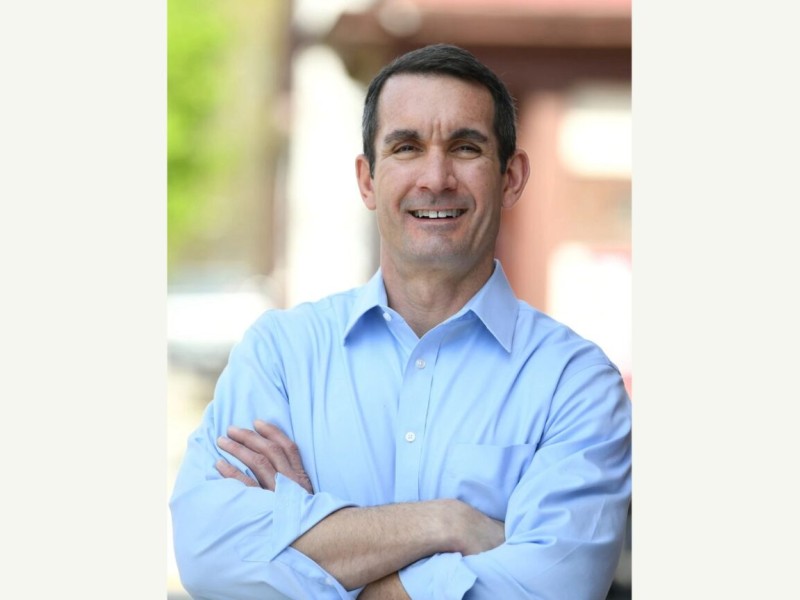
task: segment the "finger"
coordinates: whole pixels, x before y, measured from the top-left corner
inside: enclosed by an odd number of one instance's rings
[[[275,425],[257,419],[254,423],[255,430],[263,437],[276,444],[281,448],[289,466],[293,471],[304,472],[304,468],[297,445],[292,439],[287,436]]]
[[[292,441],[280,428],[273,424],[267,422],[257,418],[254,422],[255,429],[260,435],[277,443],[283,447],[286,447],[292,443]]]
[[[286,458],[290,471],[285,471],[282,461],[280,465],[273,463],[277,470],[283,474],[288,476],[300,485],[310,493],[313,493],[313,487],[304,467],[297,444],[287,436],[276,426],[261,420],[255,420],[254,425],[255,429],[262,437],[266,438],[280,446]]]
[[[236,479],[250,487],[259,487],[259,483],[254,479],[246,475],[241,471],[229,463],[221,459],[215,463],[216,470],[225,478],[231,478]]]
[[[241,461],[244,464],[252,471],[261,487],[265,489],[274,490],[275,486],[275,477],[276,471],[271,462],[269,456],[262,454],[258,451],[255,451],[246,445],[225,437],[221,437],[216,441],[219,447]]]
[[[255,463],[245,462],[252,469],[263,466],[267,467],[264,472],[273,478],[276,471],[291,477],[292,468],[286,452],[281,444],[292,443],[276,428],[280,436],[280,443],[262,435],[256,431],[232,426],[227,429],[229,437],[254,453],[252,460]]]

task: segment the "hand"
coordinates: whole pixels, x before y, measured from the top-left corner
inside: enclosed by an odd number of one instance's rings
[[[454,537],[453,542],[453,550],[459,552],[465,556],[476,554],[487,551],[499,546],[505,542],[505,528],[503,522],[491,518],[468,504],[455,500],[448,517],[455,520],[448,526]]]
[[[229,438],[221,437],[216,441],[220,448],[234,456],[247,466],[254,474],[256,479],[251,478],[229,463],[221,459],[214,465],[223,477],[236,479],[248,486],[261,488],[274,491],[276,474],[280,473],[296,482],[310,493],[314,493],[309,477],[306,473],[296,444],[277,427],[260,420],[255,420],[253,430],[230,426],[227,431]]]

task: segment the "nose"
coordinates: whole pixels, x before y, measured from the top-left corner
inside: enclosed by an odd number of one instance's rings
[[[448,190],[452,190],[456,188],[457,182],[453,168],[452,160],[445,152],[431,151],[424,156],[420,162],[421,170],[418,177],[417,186],[421,189],[427,190],[435,194]]]

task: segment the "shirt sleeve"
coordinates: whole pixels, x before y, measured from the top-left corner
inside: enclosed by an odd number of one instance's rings
[[[548,599],[603,600],[608,593],[621,552],[630,500],[631,449],[630,445],[631,405],[618,371],[610,365],[597,365],[582,368],[560,384],[552,403],[545,431],[527,468],[510,496],[505,519],[506,542],[497,548],[477,555],[439,554],[417,562],[400,571],[401,582],[413,600],[432,599],[460,600],[497,599]]]
[[[310,597],[324,599],[356,598],[361,589],[346,591],[337,580],[309,558],[290,546],[293,541],[331,513],[353,504],[323,492],[311,494],[293,481],[278,474],[275,492],[245,485],[236,480],[222,478],[213,465],[221,457],[253,477],[243,463],[216,447],[216,438],[225,435],[228,424],[251,428],[255,417],[273,422],[291,437],[292,433],[289,409],[282,382],[279,360],[272,356],[269,340],[252,328],[232,352],[227,366],[218,381],[213,400],[206,409],[200,426],[191,434],[170,500],[175,554],[182,583],[195,600],[226,598],[238,600],[256,600]]]

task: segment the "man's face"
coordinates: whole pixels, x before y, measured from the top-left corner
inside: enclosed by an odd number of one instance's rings
[[[509,190],[509,175],[500,173],[497,140],[493,130],[494,104],[490,92],[482,86],[451,77],[404,74],[391,77],[384,85],[378,102],[378,127],[374,141],[376,159],[372,178],[363,155],[357,162],[359,184],[366,207],[376,211],[382,242],[382,261],[391,261],[397,269],[443,267],[466,271],[492,260],[500,221],[501,207],[512,205],[520,194]]]

